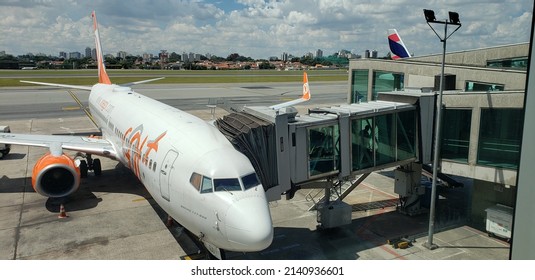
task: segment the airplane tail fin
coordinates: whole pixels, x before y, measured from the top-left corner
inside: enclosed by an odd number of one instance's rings
[[[301,98],[303,101],[307,101],[310,100],[311,96],[309,86],[307,73],[305,72],[304,71],[303,78],[303,94]]]
[[[388,32],[388,40],[390,48],[392,55],[392,59],[396,60],[402,58],[410,58],[411,56],[405,45],[401,39],[396,29],[389,29]]]
[[[291,106],[310,100],[311,96],[308,80],[308,77],[306,72],[304,72],[303,77],[303,90],[302,95],[300,98],[286,102],[279,104],[268,107],[275,110],[277,110]]]
[[[98,71],[99,83],[112,85],[110,84],[112,84],[107,73],[105,68],[100,39],[95,11],[93,11],[91,15],[91,16],[93,20],[93,25],[95,38],[96,52],[97,57]]]

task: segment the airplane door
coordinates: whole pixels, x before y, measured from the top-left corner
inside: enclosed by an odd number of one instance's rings
[[[159,179],[161,196],[168,201],[170,200],[169,190],[170,186],[170,181],[169,181],[171,173],[173,169],[173,165],[175,161],[178,156],[177,152],[173,150],[169,150],[165,157],[163,162],[160,167],[160,172]]]

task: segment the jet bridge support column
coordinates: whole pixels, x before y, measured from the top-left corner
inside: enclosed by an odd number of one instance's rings
[[[400,204],[398,207],[398,211],[404,214],[411,216],[418,215],[426,211],[420,205],[420,196],[425,193],[425,187],[421,186],[422,168],[421,164],[413,162],[399,167],[395,171],[395,183],[394,190],[400,197]]]

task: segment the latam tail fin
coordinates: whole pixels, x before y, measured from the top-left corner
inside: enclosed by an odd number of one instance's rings
[[[98,29],[98,25],[95,11],[93,11],[91,15],[91,16],[93,20],[93,25],[95,38],[96,52],[97,57],[98,71],[99,83],[111,85],[112,84],[106,71],[103,57],[102,50],[99,33]]]
[[[310,100],[311,96],[308,80],[308,77],[306,72],[304,72],[303,77],[303,90],[302,95],[300,98],[286,102],[268,107],[274,110],[277,110],[291,106]]]
[[[397,60],[401,58],[410,58],[411,56],[405,45],[398,34],[396,29],[389,29],[388,32],[388,40],[392,56],[391,56],[393,60]]]

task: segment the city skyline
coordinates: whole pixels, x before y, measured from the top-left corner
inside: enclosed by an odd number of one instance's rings
[[[355,54],[362,54],[366,49],[377,50],[381,57],[389,52],[386,37],[388,28],[397,28],[411,52],[417,55],[440,53],[441,45],[424,20],[422,8],[434,9],[438,19],[447,17],[447,11],[458,11],[463,26],[448,44],[448,51],[480,48],[526,42],[529,38],[533,5],[531,0],[481,1],[473,3],[457,0],[447,2],[418,0],[414,1],[394,0],[385,5],[369,0],[364,0],[357,3],[342,0],[284,1],[239,0],[233,1],[176,1],[154,2],[142,0],[130,1],[126,7],[121,1],[94,1],[90,3],[73,1],[20,1],[0,2],[0,29],[5,36],[0,37],[0,51],[15,55],[41,52],[47,54],[56,54],[63,50],[78,50],[83,53],[84,48],[92,43],[90,11],[96,10],[99,21],[104,53],[116,53],[122,50],[132,54],[157,53],[161,49],[173,50],[178,53],[193,51],[200,53],[211,53],[217,56],[223,56],[234,53],[257,59],[280,55],[284,52],[296,55],[322,49],[326,56],[345,48]],[[481,11],[485,11],[485,17],[481,16]]]

